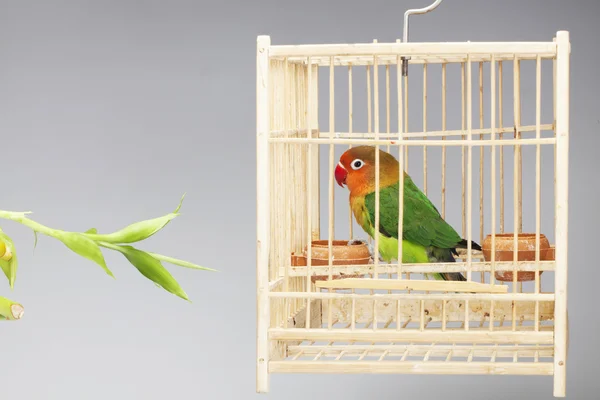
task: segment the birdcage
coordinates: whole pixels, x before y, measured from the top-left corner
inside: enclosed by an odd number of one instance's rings
[[[257,392],[268,392],[270,375],[284,373],[465,374],[542,375],[552,376],[554,397],[565,397],[568,336],[567,309],[569,79],[570,33],[560,30],[552,40],[541,42],[465,42],[425,43],[408,41],[404,40],[350,44],[272,45],[269,36],[259,36],[257,46]],[[374,252],[349,241],[367,235],[355,224],[348,203],[348,191],[336,186],[334,171],[342,152],[357,145],[368,145],[392,154],[439,210],[441,216],[467,240],[467,248],[457,253],[455,262],[437,263],[384,262],[377,257],[381,237],[368,238]],[[427,280],[427,272],[461,272],[465,282]],[[379,171],[375,176],[375,227],[379,226]],[[403,187],[400,183],[398,232],[402,231]],[[409,92],[409,84],[422,91],[422,96]],[[472,240],[482,245],[483,251],[473,250]]]

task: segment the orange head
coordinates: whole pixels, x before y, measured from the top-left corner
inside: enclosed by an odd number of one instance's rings
[[[340,158],[340,160],[335,170],[335,178],[338,184],[342,187],[346,184],[352,195],[363,195],[375,191],[375,147],[369,146],[357,146],[346,151]],[[399,180],[399,163],[393,156],[385,151],[379,150],[379,178],[380,188],[386,187],[395,183]]]

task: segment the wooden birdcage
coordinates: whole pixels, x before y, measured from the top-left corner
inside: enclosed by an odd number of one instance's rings
[[[555,397],[565,397],[567,345],[567,238],[570,34],[561,30],[548,42],[380,43],[304,45],[272,45],[268,36],[258,36],[257,59],[257,392],[268,392],[271,373],[504,374],[553,376]],[[523,262],[522,253],[510,250],[510,258],[493,251],[487,255],[473,250],[460,253],[455,263],[408,264],[400,262],[385,264],[377,258],[349,263],[334,259],[334,246],[365,234],[353,225],[348,205],[340,208],[349,193],[335,186],[334,171],[340,153],[352,146],[367,144],[391,153],[431,198],[445,219],[463,217],[454,226],[467,240],[488,241],[494,249],[502,242],[514,246],[530,231],[533,255]],[[463,272],[468,282],[426,281],[422,274],[436,271]],[[348,129],[336,129],[336,93],[343,93]],[[459,126],[452,130],[448,127],[448,98],[460,105]],[[422,118],[411,107],[421,106],[423,128],[410,131],[408,118]],[[366,112],[367,129],[358,132],[353,124],[360,110]],[[432,90],[439,94],[442,112],[432,116],[431,96]],[[423,86],[423,98],[409,98],[408,83]],[[327,109],[329,105],[327,130],[319,125],[319,111]],[[352,94],[368,94],[364,107],[357,107]],[[440,169],[432,167],[433,151],[441,153]],[[366,85],[356,89],[357,74],[368,75]],[[473,209],[479,210],[479,232],[473,230]],[[522,98],[528,97],[532,112],[522,113]],[[408,168],[409,158],[422,160],[422,168]],[[327,258],[316,254],[315,241],[320,241]],[[329,85],[318,85],[323,74],[329,74]],[[550,248],[541,248],[543,234],[550,240]],[[426,183],[434,176],[441,180],[439,187]],[[426,86],[438,76],[442,87]],[[479,110],[477,127],[473,126],[473,109]],[[548,105],[550,118],[543,118],[542,106]],[[385,129],[381,129],[380,114],[385,114]],[[542,152],[551,149],[542,166]],[[525,81],[531,97],[523,96]],[[450,197],[461,206],[449,207]],[[542,212],[542,203],[555,213]],[[523,230],[524,220],[530,221],[530,229]],[[433,119],[442,127],[432,131]],[[343,222],[348,229],[333,231]],[[461,90],[447,93],[451,85]],[[372,241],[377,255],[378,239]]]

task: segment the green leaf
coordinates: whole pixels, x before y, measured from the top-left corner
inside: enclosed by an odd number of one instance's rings
[[[7,235],[4,232],[0,231],[0,241],[4,242],[7,249],[11,251],[12,257],[8,260],[4,260],[0,259],[0,267],[9,281],[10,288],[13,289],[16,278],[16,275],[18,267],[18,259],[15,247],[13,242],[11,238]]]
[[[86,233],[86,236],[91,239],[98,241],[102,241],[110,243],[134,243],[146,239],[154,234],[164,227],[167,223],[178,215],[178,214],[171,213],[164,216],[134,223],[118,231],[108,234],[98,234]]]
[[[85,233],[92,234],[97,234],[97,229],[95,228],[90,228],[90,229],[85,232]]]
[[[34,243],[33,250],[35,250],[37,245],[38,239],[37,231],[33,230],[34,238]]]
[[[137,222],[127,226],[121,230],[108,234],[97,234],[97,231],[90,230],[84,233],[87,237],[93,240],[111,243],[134,243],[148,238],[163,228],[173,219],[178,216],[185,194],[184,194],[181,199],[179,204],[175,211],[166,215],[160,217]]]
[[[184,193],[181,198],[178,206],[173,213],[178,214],[181,207],[186,194],[187,193]]]
[[[196,264],[190,262],[159,254],[153,253],[148,253],[153,257],[159,260],[180,266],[193,269],[202,270],[212,271],[216,272],[216,270],[209,268],[200,266]]]
[[[161,263],[161,262],[146,252],[140,250],[128,245],[122,246],[115,246],[115,250],[120,251],[128,260],[131,264],[137,268],[139,272],[158,286],[171,293],[188,301],[190,301],[186,293],[175,279]]]
[[[113,273],[108,268],[100,248],[94,241],[80,233],[72,232],[57,231],[54,235],[58,239],[64,243],[67,247],[77,254],[94,262],[101,266],[109,276],[114,277]]]

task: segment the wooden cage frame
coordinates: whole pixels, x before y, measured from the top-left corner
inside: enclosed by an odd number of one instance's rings
[[[257,392],[268,393],[270,373],[510,374],[553,376],[554,397],[565,397],[568,338],[567,301],[568,234],[568,179],[570,40],[568,31],[558,31],[553,41],[543,42],[384,43],[304,45],[271,45],[270,36],[259,36],[257,42]],[[520,146],[536,146],[536,262],[518,262],[516,253],[512,262],[482,261],[481,253],[468,250],[460,255],[463,262],[444,264],[382,264],[376,257],[370,265],[334,266],[330,255],[328,265],[312,265],[309,250],[306,267],[293,266],[289,254],[320,238],[319,146],[329,147],[328,242],[331,251],[334,220],[333,193],[334,146],[361,144],[386,148],[399,158],[401,167],[407,162],[409,146],[441,146],[443,161],[447,146],[461,146],[463,154],[463,230],[469,243],[472,238],[473,147],[491,148],[491,191],[496,191],[496,149],[515,148],[514,171],[520,171]],[[401,64],[406,56],[411,64],[423,64],[425,86],[427,65],[442,64],[442,88],[445,102],[446,65],[460,63],[462,76],[463,122],[461,130],[447,130],[444,121],[440,131],[408,132],[407,88],[409,79],[401,73]],[[511,290],[491,290],[481,293],[429,293],[436,288],[395,284],[393,280],[378,279],[349,282],[330,280],[340,271],[391,277],[435,271],[462,271],[474,283],[472,272],[489,273],[490,286],[495,289],[494,273],[500,266],[511,271],[535,271],[535,291],[527,294],[517,290],[516,272]],[[554,260],[540,261],[540,146],[554,146]],[[369,127],[369,133],[352,133],[352,67],[365,68],[376,77],[369,84]],[[529,126],[520,125],[520,60],[533,60],[536,65],[536,124]],[[472,63],[490,65],[490,126],[483,127],[482,79],[480,74],[480,128],[472,127]],[[398,133],[389,132],[381,133],[379,126],[378,66],[386,66],[386,94],[395,90],[398,97]],[[350,131],[336,132],[334,113],[334,68],[348,65]],[[513,62],[514,98],[514,126],[505,127],[502,120],[502,85],[495,87],[502,78],[502,63]],[[544,125],[541,121],[541,60],[553,60],[553,122]],[[321,132],[318,122],[318,71],[323,67],[330,69],[329,131]],[[521,224],[522,181],[514,178],[514,226]],[[540,273],[553,275],[553,291],[540,292]],[[491,242],[496,236],[496,194],[491,195]],[[397,88],[390,89],[388,74],[396,68]],[[462,320],[461,327],[452,330],[446,323]],[[310,278],[316,275],[327,276],[329,280],[316,282]],[[504,229],[504,203],[502,199],[500,230]],[[536,133],[534,138],[521,138],[521,132]],[[504,174],[500,173],[500,191],[504,191]],[[541,130],[553,132],[552,137],[541,137]],[[343,361],[343,357],[357,355],[359,360]],[[427,174],[427,159],[424,153],[423,173]],[[428,328],[432,322],[440,322],[442,327]],[[522,327],[523,320],[533,322],[533,326]],[[443,122],[447,110],[442,102]],[[511,320],[510,326],[504,327],[504,319]],[[445,202],[442,186],[442,216]],[[369,289],[364,294],[354,292],[359,289]],[[303,355],[312,357],[307,361],[299,360]],[[424,114],[428,100],[423,96]],[[281,179],[294,173],[295,179]],[[387,360],[395,354],[400,360]],[[408,330],[408,323],[419,324]],[[510,139],[501,137],[510,132]]]

